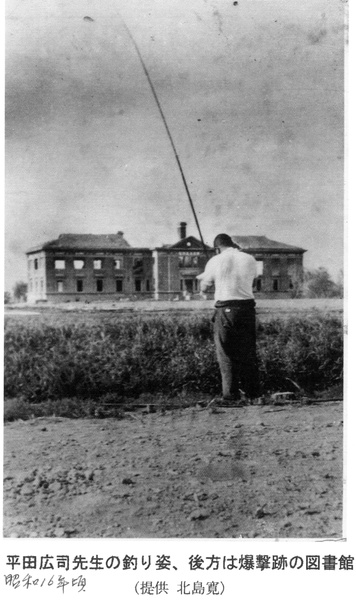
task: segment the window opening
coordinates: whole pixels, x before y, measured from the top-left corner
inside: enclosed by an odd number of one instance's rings
[[[74,269],[79,270],[83,269],[84,267],[84,260],[80,259],[75,259],[74,262]]]
[[[259,260],[255,261],[257,262],[256,268],[257,272],[257,277],[259,277],[263,275],[263,273],[264,265],[263,260]]]
[[[272,277],[278,277],[280,274],[280,262],[278,259],[274,259],[271,261],[271,265]]]

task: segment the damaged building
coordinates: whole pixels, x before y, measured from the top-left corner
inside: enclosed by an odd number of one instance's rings
[[[213,248],[203,245],[201,241],[193,236],[187,236],[186,223],[180,222],[178,240],[175,244],[152,248],[144,247],[131,247],[120,230],[117,234],[61,234],[58,238],[31,249],[27,252],[28,280],[28,303],[47,302],[53,303],[75,301],[87,302],[101,300],[138,299],[148,298],[157,300],[192,299],[199,297],[199,283],[195,277],[203,271],[207,260],[215,254]],[[246,252],[253,255],[257,260],[258,270],[255,286],[256,297],[278,298],[288,298],[293,296],[303,277],[303,259],[304,249],[271,240],[264,236],[246,236],[232,235],[233,240]]]

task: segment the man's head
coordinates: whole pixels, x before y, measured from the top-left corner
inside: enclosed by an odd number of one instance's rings
[[[232,238],[227,234],[223,233],[221,233],[216,236],[214,240],[214,249],[219,250],[231,247],[240,249],[239,245],[233,242]]]

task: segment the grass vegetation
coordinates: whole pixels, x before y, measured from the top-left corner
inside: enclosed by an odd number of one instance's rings
[[[130,406],[140,398],[145,402],[153,398],[169,406],[177,397],[183,406],[193,394],[208,394],[212,397],[220,392],[220,376],[215,356],[210,316],[199,314],[146,316],[102,314],[94,317],[73,315],[56,318],[28,318],[25,322],[9,316],[5,324],[5,364],[4,375],[5,397],[5,419],[41,416],[46,403],[47,413],[73,417],[98,414],[99,407],[105,405]],[[258,351],[263,394],[291,390],[291,380],[311,395],[342,382],[343,347],[342,322],[341,317],[316,311],[311,315],[291,316],[283,319],[277,318],[258,323]]]

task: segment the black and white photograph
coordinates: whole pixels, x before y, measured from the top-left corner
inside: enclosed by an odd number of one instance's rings
[[[134,540],[163,539],[342,541],[348,536],[345,524],[344,426],[347,389],[344,384],[345,178],[345,54],[348,42],[348,2],[337,0],[5,0],[5,177],[3,538]],[[319,544],[320,570],[351,570],[351,555],[335,544],[333,556]],[[284,569],[278,557],[259,556],[256,569]],[[238,569],[248,569],[240,551],[229,545]],[[140,594],[168,594],[164,586],[154,592],[142,587]],[[197,583],[182,593],[204,593]],[[217,586],[204,592],[223,594]]]

